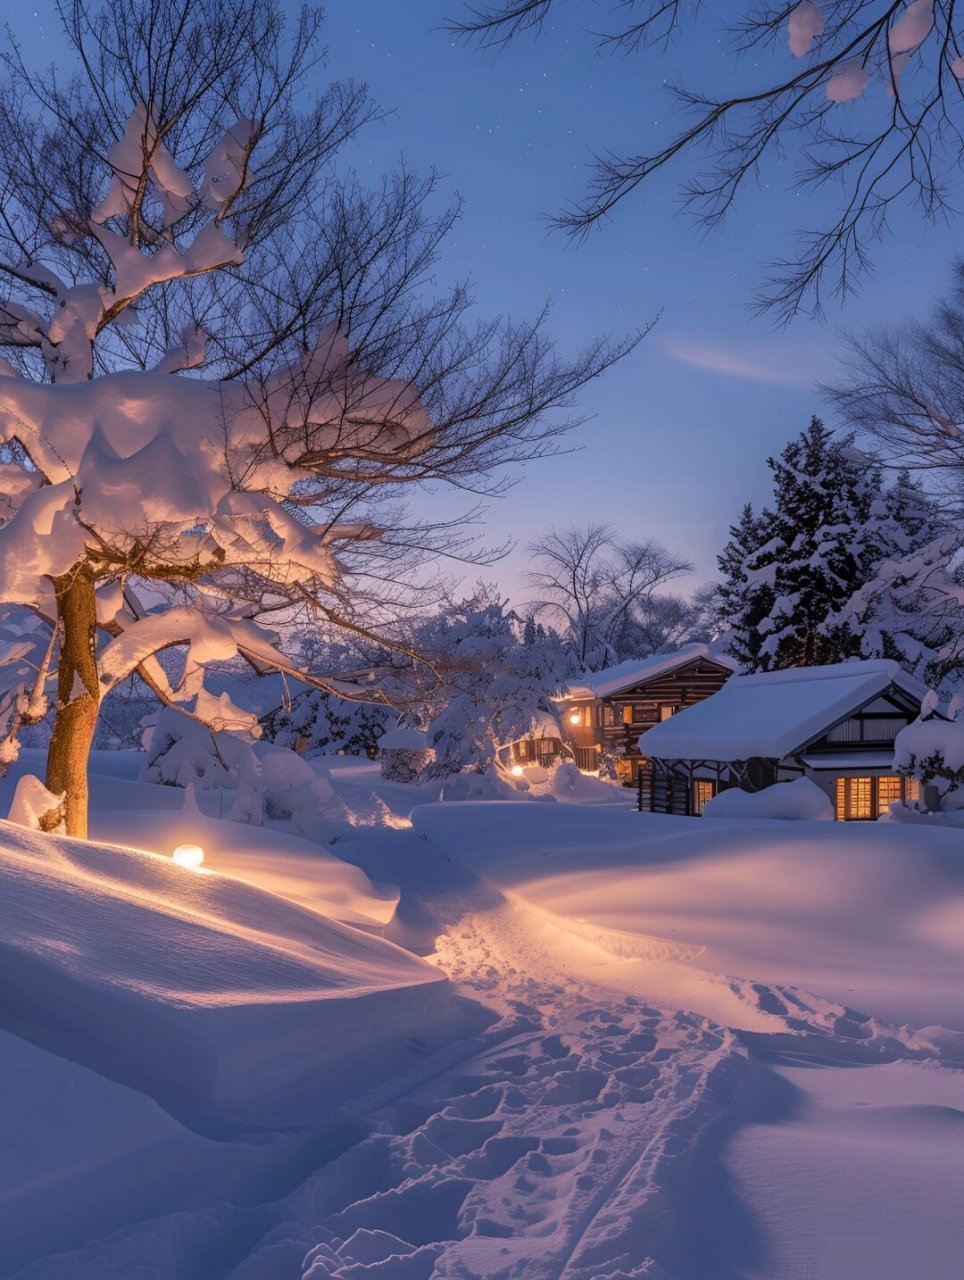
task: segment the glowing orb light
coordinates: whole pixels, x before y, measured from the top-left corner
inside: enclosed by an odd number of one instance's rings
[[[581,716],[579,712],[574,712],[570,714],[569,720],[572,725],[579,725],[581,721]]]
[[[522,765],[517,764],[512,767],[511,772],[512,776],[517,777],[521,777],[524,773],[524,769]]]
[[[204,852],[200,846],[192,844],[182,844],[174,849],[172,856],[174,862],[181,866],[193,869],[200,868],[204,861]]]

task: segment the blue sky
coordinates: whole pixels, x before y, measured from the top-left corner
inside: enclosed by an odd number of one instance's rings
[[[790,166],[774,166],[745,195],[722,231],[703,238],[680,212],[674,180],[662,178],[618,208],[612,219],[579,245],[548,228],[545,217],[580,192],[591,150],[633,148],[673,129],[675,114],[662,82],[682,77],[712,87],[746,73],[710,24],[660,58],[598,56],[593,37],[579,28],[587,7],[563,4],[542,39],[523,39],[499,55],[464,46],[440,28],[459,0],[331,0],[327,7],[331,75],[365,80],[389,116],[354,143],[350,159],[362,175],[375,177],[403,158],[416,169],[438,168],[443,190],[462,194],[466,209],[440,264],[440,279],[472,277],[481,312],[530,316],[551,299],[551,329],[563,351],[573,351],[599,332],[619,335],[661,318],[640,349],[585,393],[581,407],[593,420],[569,437],[567,454],[520,469],[515,486],[491,506],[483,532],[491,543],[514,538],[518,549],[482,575],[520,599],[527,544],[551,524],[605,520],[628,538],[656,537],[698,566],[690,585],[715,574],[714,558],[743,502],[764,500],[768,491],[765,459],[824,409],[813,382],[833,378],[843,325],[859,330],[871,322],[926,312],[945,285],[961,234],[956,227],[930,228],[910,211],[894,217],[895,236],[880,245],[876,273],[844,313],[831,313],[824,324],[801,319],[782,332],[747,309],[767,263],[789,250],[793,231],[819,222],[821,206],[815,195],[787,189]],[[32,60],[57,60],[63,47],[51,3],[44,3],[12,21]],[[430,502],[449,515],[463,508],[465,499],[436,495]]]

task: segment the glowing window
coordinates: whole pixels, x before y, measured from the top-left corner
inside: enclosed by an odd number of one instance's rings
[[[871,820],[876,816],[873,810],[873,779],[869,777],[858,777],[854,778],[839,778],[836,785],[837,817],[841,820]]]
[[[693,814],[698,816],[702,814],[707,803],[715,794],[715,783],[710,780],[695,779],[693,783]]]
[[[630,705],[625,705],[622,710],[622,720],[625,725],[631,725],[634,720],[634,708]]]
[[[878,799],[877,810],[879,814],[886,813],[892,804],[902,802],[902,779],[898,776],[885,776],[877,779]]]
[[[658,720],[661,722],[667,720],[679,710],[678,706],[669,704],[660,704],[658,708]]]

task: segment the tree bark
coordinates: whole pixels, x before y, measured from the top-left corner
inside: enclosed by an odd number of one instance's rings
[[[57,704],[47,761],[46,786],[52,793],[63,796],[60,805],[43,816],[40,826],[48,831],[63,827],[69,836],[87,838],[88,792],[88,761],[98,715],[100,697],[96,655],[96,601],[93,575],[88,565],[80,563],[66,574],[52,579],[56,594],[59,649]]]

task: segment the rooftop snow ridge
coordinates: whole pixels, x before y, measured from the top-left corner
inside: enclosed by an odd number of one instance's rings
[[[706,659],[736,671],[736,663],[726,655],[712,652],[709,646],[695,641],[671,653],[650,655],[644,658],[628,660],[597,672],[588,672],[570,682],[560,700],[606,697],[638,684],[652,680],[699,659]]]
[[[887,659],[856,660],[818,666],[794,667],[743,675],[734,677],[744,687],[765,684],[769,685],[789,683],[821,681],[864,676],[885,675],[892,679],[912,680],[896,661]]]

